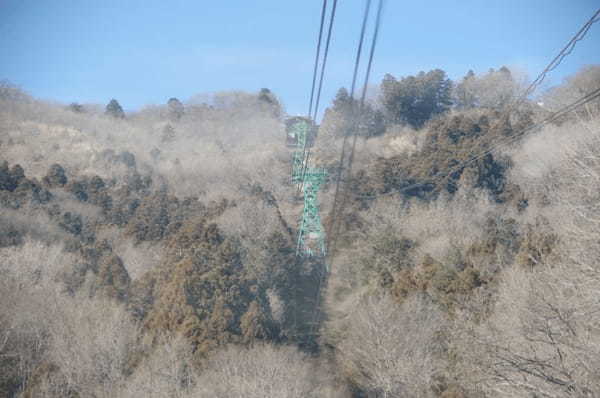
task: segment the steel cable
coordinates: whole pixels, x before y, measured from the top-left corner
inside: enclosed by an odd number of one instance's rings
[[[436,185],[445,180],[455,173],[467,166],[502,147],[512,143],[527,134],[536,129],[554,121],[583,105],[597,98],[600,98],[600,87],[581,98],[555,112],[541,121],[533,124],[524,129],[501,140],[497,140],[490,148],[462,163],[456,166],[446,173],[435,175],[440,177],[442,181],[435,182],[431,181],[424,183],[418,183],[412,184],[395,191],[391,192],[373,195],[352,195],[356,198],[373,198],[391,195],[401,193],[415,188]]]
[[[364,111],[364,104],[369,80],[380,27],[383,8],[384,0],[379,0],[374,30],[367,67],[364,80],[360,101],[357,114],[360,121]],[[333,266],[338,237],[340,232],[340,225],[339,218],[343,217],[344,211],[348,198],[348,183],[344,183],[342,201],[338,211],[336,213],[336,198],[334,195],[334,202],[332,212],[332,234],[330,238],[330,248],[329,253],[331,260],[330,266]],[[352,126],[353,136],[352,146],[350,151],[347,169],[348,176],[352,171],[352,164],[354,159],[354,155],[358,135],[356,133],[356,126]],[[336,183],[336,192],[340,182],[339,179]]]
[[[310,118],[312,113],[313,102],[317,76],[320,54],[322,40],[322,36],[327,5],[327,0],[323,0],[323,3],[321,15],[319,32],[317,45],[314,65],[312,83],[309,105],[309,108],[307,116]]]

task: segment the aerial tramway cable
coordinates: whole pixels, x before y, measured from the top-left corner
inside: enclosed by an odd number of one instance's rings
[[[380,29],[384,0],[379,0],[376,17],[375,24],[367,66],[358,109],[355,113],[357,116],[345,135],[342,147],[342,153],[336,182],[336,186],[331,214],[330,228],[329,253],[331,259],[330,266],[332,266],[334,261],[336,247],[341,225],[339,219],[343,217],[343,214],[348,197],[348,182],[344,180],[342,192],[341,203],[337,211],[338,194],[341,181],[341,176],[344,166],[342,163],[344,158],[345,144],[351,132],[353,136],[352,144],[348,158],[348,163],[346,167],[346,172],[349,177],[352,170],[352,166],[357,138],[357,126],[363,113],[367,90],[375,51]],[[369,11],[370,4],[370,0],[368,0],[363,21],[363,28],[361,32],[361,38],[355,68],[355,72],[357,71],[364,31]],[[356,73],[353,79],[353,91],[356,78]]]
[[[596,89],[568,105],[553,113],[539,122],[532,124],[526,128],[516,133],[499,140],[495,141],[491,147],[483,152],[461,163],[445,173],[440,173],[434,176],[441,178],[437,183],[432,181],[424,183],[415,183],[394,191],[375,195],[353,195],[353,197],[366,199],[387,196],[409,191],[415,188],[437,185],[465,167],[482,158],[489,154],[493,153],[499,149],[512,143],[524,136],[547,124],[555,121],[576,109],[600,97],[600,87]]]
[[[335,228],[335,211],[338,200],[341,176],[343,169],[343,164],[345,157],[345,150],[347,141],[350,135],[350,131],[348,128],[344,134],[337,173],[335,180],[335,187],[331,215],[330,224],[328,229],[328,233],[331,234]],[[356,55],[352,81],[350,95],[351,106],[354,107],[354,95],[356,83],[364,39],[368,16],[370,12],[371,0],[367,0],[364,12],[358,47]],[[353,124],[349,127],[353,128]]]
[[[320,65],[321,50],[328,0],[323,0],[318,38],[315,57],[308,113],[307,117],[310,121],[308,136],[306,131],[303,132],[304,141],[301,156],[300,186],[300,190],[304,190],[305,179],[310,157],[310,152],[309,139],[312,143],[316,116],[318,112],[328,54],[331,41],[333,26],[335,18],[337,6],[337,0],[334,0],[329,20],[329,25],[327,29],[327,35],[322,63]],[[305,195],[305,200],[302,223],[299,234],[303,233],[303,227],[305,220],[305,212],[307,204]],[[297,307],[294,316],[294,331],[297,327]],[[301,235],[298,237],[298,244],[300,244]],[[296,256],[300,254],[297,247]],[[296,289],[296,303],[298,298]],[[318,84],[317,89],[317,78],[319,75]],[[315,99],[315,88],[316,90],[316,102]],[[294,180],[294,173],[291,179]]]
[[[580,29],[570,40],[554,59],[549,64],[528,87],[517,102],[522,102],[542,83],[548,73],[556,68],[563,60],[567,56],[571,54],[577,42],[583,39],[593,24],[600,20],[600,8],[594,14]]]
[[[321,15],[319,32],[317,45],[314,66],[311,91],[309,105],[309,109],[307,115],[310,118],[312,114],[312,110],[313,104],[314,94],[316,83],[320,54],[323,30],[327,6],[327,0],[323,0],[323,3]]]
[[[600,20],[600,9],[598,9],[592,16],[568,42],[528,87],[524,90],[525,91],[508,105],[490,129],[494,129],[509,118],[511,113],[524,103],[529,96],[535,92],[535,91],[544,80],[547,74],[554,69],[563,61],[565,57],[571,54],[577,43],[585,37],[591,26],[599,20]],[[491,141],[490,145],[494,145],[496,143]],[[500,137],[496,142],[502,140]]]
[[[585,37],[592,25],[600,20],[600,8],[592,16],[568,42],[536,78],[518,98],[510,104],[497,121],[490,129],[495,128],[519,106],[527,99],[543,81],[548,73],[553,70],[563,61],[566,56],[570,55],[577,43]],[[482,153],[454,167],[450,172],[444,173],[439,172],[431,178],[441,177],[443,182],[455,173],[470,164],[493,152],[498,148],[507,145],[506,138],[501,138],[489,142],[490,148]],[[424,183],[414,183],[397,190],[391,192],[375,195],[351,195],[356,198],[372,198],[382,196],[386,196],[409,191],[416,188],[437,185],[432,181]],[[541,125],[549,123],[556,119],[548,120],[559,112],[568,112],[571,106],[577,107],[576,103],[585,99],[589,96],[595,95],[593,91],[567,107],[563,108],[547,118],[538,123],[533,124],[524,130],[525,134]],[[518,132],[517,138],[521,136]]]
[[[377,14],[375,25],[375,31],[373,36],[368,64],[358,114],[359,116],[364,104],[365,95],[372,64],[376,44],[380,25],[383,5],[383,0],[379,0],[379,4]],[[364,39],[367,21],[370,12],[371,0],[367,0],[364,12],[358,48],[356,57],[352,84],[351,89],[351,96],[352,104],[354,103],[353,98]],[[315,331],[321,300],[321,289],[326,270],[322,267],[319,274],[316,300],[311,323],[311,331],[308,335],[315,335]],[[340,178],[343,165],[340,166],[336,180],[336,196],[339,191]],[[332,213],[332,226],[336,229],[335,197]],[[347,131],[344,138],[344,144],[351,133]],[[342,148],[341,160],[343,161],[344,155],[344,150],[345,144]],[[353,153],[351,150],[350,155],[350,159],[352,159]],[[356,132],[353,126],[351,127],[353,132]],[[332,246],[330,249],[334,249]]]
[[[321,66],[318,89],[317,90],[317,94],[312,119],[316,120],[318,112],[324,77],[327,61],[329,49],[335,17],[337,6],[337,0],[334,0],[333,3],[332,10],[330,15],[330,19],[328,27],[328,32],[325,47],[323,58],[323,62]]]
[[[517,133],[491,143],[491,147],[482,153],[458,165],[442,176],[443,180],[448,178],[461,169],[504,146],[514,142],[518,139],[544,125],[552,122],[595,99],[600,98],[600,87],[581,98],[555,112],[540,122],[533,124]],[[543,81],[547,73],[556,68],[573,50],[577,42],[583,39],[593,24],[599,20],[600,8],[586,23],[542,72],[530,85],[519,98],[514,101],[504,113],[506,115],[521,104]],[[338,218],[343,216],[343,212],[348,196],[348,179],[344,180],[344,189],[342,197],[342,204],[336,213],[336,208],[343,167],[345,144],[351,132],[347,131],[344,137],[340,166],[336,180],[336,188],[333,206],[330,232],[329,239],[330,247],[329,254],[333,263],[336,242],[339,234]],[[361,96],[358,115],[360,115],[363,109],[380,24],[383,5],[383,0],[380,0],[377,14],[375,30],[365,79]],[[365,12],[357,54],[351,91],[351,100],[354,101],[354,92],[358,67],[371,0],[367,0]],[[322,269],[317,292],[316,303],[313,314],[313,320],[310,335],[315,335],[316,319],[320,305],[320,293],[323,276]],[[410,185],[394,192],[374,196],[358,195],[352,195],[356,197],[367,197],[371,198],[399,193],[422,186],[431,185],[431,183],[421,183]],[[356,145],[357,137],[355,130],[347,168],[350,175]]]
[[[315,66],[313,80],[313,88],[311,94],[311,103],[309,107],[309,112],[309,117],[311,121],[311,130],[309,136],[311,140],[315,137],[313,135],[316,122],[320,101],[328,55],[332,34],[333,27],[337,8],[337,0],[334,0],[333,3],[328,26],[328,30],[323,57],[323,61],[321,65],[318,88],[315,103],[314,110],[312,109],[312,99],[314,94],[314,83],[316,78],[318,59],[318,52],[315,61]],[[310,159],[311,148],[308,144],[309,140],[308,137],[305,141],[303,151],[303,166],[301,174],[303,176],[305,175]],[[324,0],[323,10],[321,20],[321,24],[323,23],[326,7],[326,0]],[[323,25],[322,24],[320,30],[318,48],[320,48]],[[303,184],[302,182],[299,190],[302,190]],[[313,115],[310,114],[310,110],[313,110]]]

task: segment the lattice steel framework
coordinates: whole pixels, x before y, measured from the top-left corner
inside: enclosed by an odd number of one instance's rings
[[[304,205],[302,217],[299,230],[296,254],[308,256],[326,256],[325,233],[321,221],[318,199],[318,193],[321,186],[325,181],[327,177],[327,173],[324,169],[316,168],[308,168],[303,176],[303,183]]]
[[[293,153],[292,158],[292,183],[297,184],[301,184],[303,179],[302,175],[305,170],[305,151],[309,132],[311,127],[308,122],[301,119],[299,119],[289,127],[287,141],[289,146],[293,147],[296,149]]]
[[[312,140],[313,127],[310,121],[302,119],[298,119],[288,126],[287,137],[288,146],[295,148],[292,157],[292,174],[291,181],[302,190],[304,199],[304,206],[299,228],[296,255],[301,256],[326,256],[325,233],[321,221],[318,199],[319,189],[326,180],[327,174],[324,169],[316,168],[308,168],[306,152],[308,140]]]

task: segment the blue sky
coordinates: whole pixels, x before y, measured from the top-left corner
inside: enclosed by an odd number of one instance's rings
[[[267,86],[280,97],[289,113],[303,113],[307,110],[321,0],[225,0],[217,1],[51,0],[0,0],[0,79],[8,79],[37,97],[65,102],[106,103],[114,96],[126,110],[138,109],[146,104],[164,103],[172,96],[185,100],[196,94],[230,90],[256,91]],[[387,0],[379,44],[375,56],[372,82],[377,84],[385,73],[402,76],[436,68],[444,69],[452,79],[459,79],[471,68],[477,73],[505,65],[517,68],[534,78],[600,6],[595,0],[563,0],[411,1]],[[339,0],[324,89],[324,106],[328,104],[339,87],[349,86],[364,0]],[[550,76],[546,86],[557,83],[586,64],[600,64],[600,23],[596,23],[569,57]]]

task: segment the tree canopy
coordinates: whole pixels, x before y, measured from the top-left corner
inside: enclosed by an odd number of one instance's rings
[[[118,119],[123,119],[125,118],[125,114],[121,106],[117,100],[115,99],[111,99],[111,100],[107,105],[105,110],[105,114]]]
[[[443,70],[436,69],[428,72],[421,71],[415,76],[408,76],[398,80],[390,74],[386,74],[381,84],[382,94],[382,102],[388,121],[395,123],[405,123],[417,128],[422,127],[424,123],[434,116],[448,110],[451,104],[452,83]]]
[[[184,106],[177,98],[172,97],[168,100],[167,104],[168,108],[168,112],[169,118],[173,121],[178,121],[183,115],[185,111]]]

